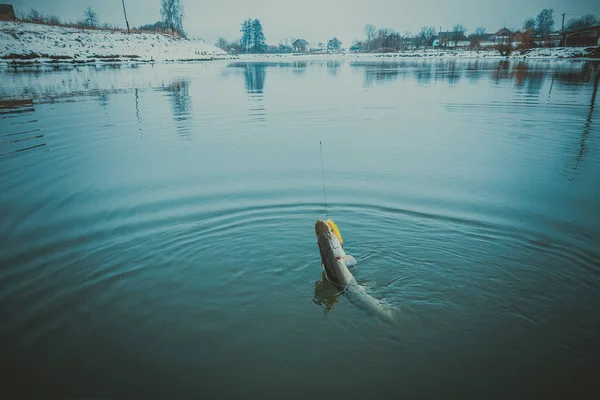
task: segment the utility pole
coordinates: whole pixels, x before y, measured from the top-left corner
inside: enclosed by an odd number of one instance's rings
[[[562,16],[562,21],[561,34],[563,43],[563,47],[567,46],[566,45],[566,36],[564,32],[564,22],[566,13],[563,13]]]
[[[130,33],[130,28],[129,23],[127,19],[127,16],[125,7],[124,0],[122,0],[123,9],[128,33]]]

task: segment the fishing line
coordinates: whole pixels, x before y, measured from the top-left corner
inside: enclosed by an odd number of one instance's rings
[[[323,162],[323,155],[322,144],[320,140],[319,145],[320,143],[321,161],[322,170],[323,186],[324,197],[325,211],[325,217],[327,218],[328,213],[327,206],[327,200],[325,182],[325,178]]]

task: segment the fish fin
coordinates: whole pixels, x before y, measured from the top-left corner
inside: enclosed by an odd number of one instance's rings
[[[345,255],[342,257],[344,262],[348,267],[351,266],[355,266],[357,263],[356,259],[353,256],[349,255]]]

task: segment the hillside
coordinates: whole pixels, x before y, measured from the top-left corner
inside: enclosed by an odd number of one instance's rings
[[[182,39],[160,34],[140,33],[130,33],[116,31],[81,29],[17,22],[10,22],[0,21],[0,59],[5,62],[10,62],[14,60],[21,62],[82,62],[133,61],[173,61],[208,60],[228,58],[228,54],[222,50],[201,40],[195,39]]]

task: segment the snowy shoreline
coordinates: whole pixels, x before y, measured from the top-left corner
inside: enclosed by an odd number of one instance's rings
[[[127,33],[119,31],[81,29],[19,22],[10,22],[0,21],[0,65],[41,65],[130,63],[165,62],[195,62],[221,60],[260,61],[276,60],[295,61],[328,60],[366,60],[431,59],[547,59],[596,60],[600,58],[600,47],[538,48],[522,51],[516,50],[509,56],[501,56],[497,50],[422,50],[393,53],[351,53],[329,54],[265,54],[231,55],[220,49],[199,39],[183,39],[161,34],[143,33]]]
[[[7,64],[56,64],[65,63],[76,64],[99,63],[132,62],[207,61],[233,58],[222,50],[199,39],[183,39],[161,34],[143,33],[128,33],[117,31],[83,29],[17,22],[0,21],[0,62]]]
[[[536,48],[525,51],[516,50],[509,56],[501,56],[497,50],[421,50],[392,53],[351,53],[329,54],[256,54],[240,55],[238,60],[249,61],[274,60],[299,61],[322,60],[378,60],[383,61],[388,60],[409,59],[524,59],[590,60],[598,60],[600,56],[600,47],[574,47]]]

